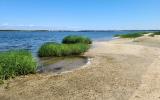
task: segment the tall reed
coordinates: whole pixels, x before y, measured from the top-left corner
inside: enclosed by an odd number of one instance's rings
[[[50,43],[47,43],[43,44],[40,48],[38,52],[38,56],[40,57],[44,57],[59,56],[66,56],[73,55],[77,55],[81,54],[85,52],[89,49],[90,46],[87,44],[77,43],[79,44],[64,44]]]
[[[30,73],[35,73],[36,71],[37,66],[36,63],[35,59],[33,58],[31,53],[27,51],[23,50],[11,50],[13,51],[0,52],[0,79],[4,80],[5,79],[12,78],[16,76],[29,74]]]
[[[90,44],[92,43],[92,40],[90,38],[82,36],[70,35],[68,36],[66,36],[62,41],[62,43],[67,44],[81,43]]]

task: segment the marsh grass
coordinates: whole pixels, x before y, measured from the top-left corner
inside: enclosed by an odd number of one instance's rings
[[[153,37],[156,35],[160,35],[160,32],[154,32],[148,36]]]
[[[70,35],[71,36],[66,36],[62,41],[62,43],[67,44],[81,43],[90,44],[92,43],[92,40],[90,38],[82,36]]]
[[[155,32],[152,34],[156,35],[160,35],[160,32]]]
[[[15,76],[24,75],[31,73],[35,73],[36,72],[36,68],[37,68],[36,62],[33,58],[31,53],[27,51],[23,50],[11,50],[13,51],[0,52],[0,79],[2,80],[15,77]]]
[[[58,56],[56,57],[64,56],[77,55],[81,54],[85,52],[89,49],[90,46],[87,44],[80,43],[74,44],[64,44],[50,43],[47,43],[43,44],[40,48],[38,52],[38,56],[41,57],[45,57]]]
[[[119,34],[115,34],[114,37],[119,37],[121,35]]]
[[[153,32],[152,34],[150,34],[147,36],[154,37],[155,36]]]
[[[145,32],[138,32],[136,33],[121,34],[117,34],[113,36],[115,37],[126,38],[135,38],[143,36],[143,35],[148,33]]]
[[[147,34],[148,34],[148,32],[137,32],[140,34],[144,34],[142,35]]]

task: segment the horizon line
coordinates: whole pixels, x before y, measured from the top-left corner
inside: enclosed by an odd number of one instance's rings
[[[76,30],[72,30],[60,29],[56,30],[44,29],[40,30],[42,29],[32,29],[34,30],[30,29],[32,30],[20,29],[0,29],[0,31],[56,31],[54,32],[59,31],[63,31],[61,32],[65,31],[63,32],[67,31],[72,32],[72,31],[75,32],[89,32],[89,31],[93,32],[94,31],[94,32],[101,31],[105,31],[103,32],[108,31],[160,31],[160,29],[122,29],[118,30],[120,29],[116,29],[102,30],[104,29],[100,30],[93,30],[91,29],[92,30],[88,29]]]

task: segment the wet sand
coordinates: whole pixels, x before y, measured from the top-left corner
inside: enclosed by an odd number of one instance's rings
[[[14,79],[7,81],[4,85],[0,86],[0,100],[60,100],[159,100],[160,98],[160,55],[160,50],[159,46],[160,38],[156,36],[151,38],[149,37],[143,37],[132,40],[133,39],[119,39],[107,42],[93,42],[94,48],[91,49],[84,55],[92,58],[90,64],[83,68],[68,73],[64,73],[60,75],[50,74],[40,74],[24,76],[18,77]]]
[[[63,72],[70,71],[80,68],[88,63],[88,59],[90,59],[84,56],[71,56],[69,57],[45,57],[40,59],[39,61],[40,65],[37,70],[38,73],[54,73],[61,74]]]

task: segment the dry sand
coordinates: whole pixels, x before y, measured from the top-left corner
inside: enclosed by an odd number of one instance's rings
[[[160,43],[160,37],[156,36],[157,37],[150,37],[146,36],[132,40],[130,39],[119,39],[107,42],[94,42],[93,47],[84,55],[92,57],[91,62],[87,67],[72,72],[66,73],[60,75],[48,74],[40,74],[24,76],[13,79],[8,81],[3,85],[0,86],[0,100],[160,100]]]

